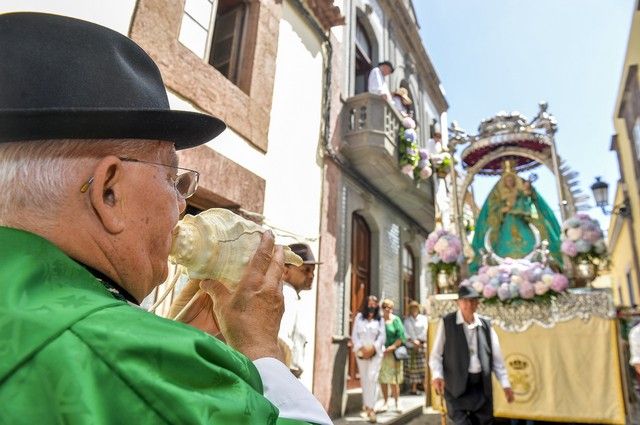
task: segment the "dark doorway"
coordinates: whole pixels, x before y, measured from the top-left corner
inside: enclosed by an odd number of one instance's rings
[[[370,294],[371,258],[370,259],[371,247],[371,232],[363,217],[354,212],[352,221],[351,262],[351,297],[349,327],[349,335],[351,333],[353,321],[366,297]],[[347,387],[352,388],[360,386],[355,355],[350,349]]]

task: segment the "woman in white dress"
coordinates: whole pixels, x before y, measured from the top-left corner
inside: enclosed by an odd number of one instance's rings
[[[365,301],[361,310],[354,319],[351,339],[359,372],[363,395],[363,410],[370,422],[374,424],[377,420],[374,409],[378,396],[378,388],[377,383],[384,350],[386,335],[384,322],[381,316],[377,297],[369,296]]]

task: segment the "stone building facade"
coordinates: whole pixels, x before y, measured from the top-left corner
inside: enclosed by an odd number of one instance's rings
[[[324,135],[324,173],[320,252],[323,262],[318,282],[315,365],[313,391],[334,418],[344,414],[347,401],[347,389],[357,388],[359,383],[355,362],[348,343],[351,323],[366,296],[371,295],[394,300],[397,314],[403,314],[408,301],[414,299],[424,303],[431,290],[424,241],[435,225],[434,179],[418,182],[402,173],[399,164],[398,130],[401,125],[401,117],[390,103],[381,97],[367,92],[366,82],[369,70],[383,60],[392,61],[396,71],[387,78],[392,92],[400,87],[406,88],[413,102],[413,115],[417,123],[420,147],[427,147],[434,123],[441,121],[448,107],[437,75],[420,39],[417,21],[411,1],[369,0],[346,0],[338,4],[345,17],[345,26],[333,28],[330,34],[331,58],[331,83],[328,130]]]

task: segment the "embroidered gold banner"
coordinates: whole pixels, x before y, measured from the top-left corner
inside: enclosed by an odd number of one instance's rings
[[[522,332],[507,332],[498,326],[494,327],[498,336],[515,397],[515,402],[509,405],[497,380],[493,378],[494,406],[494,416],[504,418],[541,420],[545,421],[608,424],[625,424],[623,395],[617,344],[616,321],[593,316],[586,320],[578,318],[556,324],[549,329],[534,324]],[[431,321],[429,331],[430,343],[434,339],[438,321]],[[433,407],[440,408],[440,399],[432,393]]]

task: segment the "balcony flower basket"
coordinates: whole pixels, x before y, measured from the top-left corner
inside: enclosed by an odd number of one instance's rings
[[[428,257],[428,264],[431,271],[433,280],[443,292],[452,292],[456,290],[458,273],[460,264],[463,260],[462,251],[462,244],[458,236],[446,230],[440,230],[433,231],[428,237],[426,243],[426,249]]]
[[[566,276],[556,272],[538,262],[530,262],[526,260],[508,258],[502,264],[495,266],[482,266],[477,273],[459,284],[472,287],[481,294],[483,302],[487,304],[496,303],[516,304],[530,302],[549,302],[558,295],[567,290],[569,282]]]
[[[398,132],[399,164],[402,173],[414,179],[414,169],[418,166],[420,159],[417,141],[417,134],[415,128],[415,122],[412,118],[408,117],[403,120],[403,123]]]
[[[427,180],[433,173],[430,160],[428,151],[424,148],[420,148],[418,152],[419,159],[417,165],[414,169],[414,174],[413,176],[416,181],[420,181]]]
[[[433,165],[433,169],[436,174],[439,178],[444,178],[451,172],[451,168],[453,164],[452,158],[449,152],[442,152],[435,154],[431,157]]]

